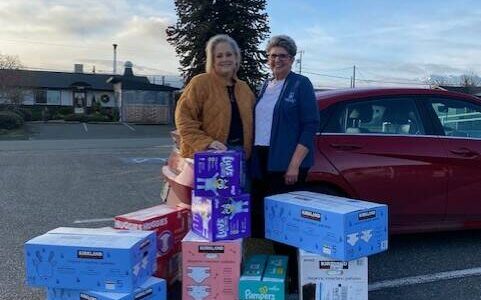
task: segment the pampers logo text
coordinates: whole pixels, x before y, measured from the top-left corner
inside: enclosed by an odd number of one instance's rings
[[[227,157],[222,157],[220,164],[221,170],[221,177],[231,177],[234,175],[234,171],[233,162],[234,158],[233,157],[229,157],[225,156]]]
[[[244,295],[245,293],[245,299],[248,300],[276,300],[276,298],[274,294],[268,294],[264,292],[262,293],[253,293],[250,289],[246,289]]]

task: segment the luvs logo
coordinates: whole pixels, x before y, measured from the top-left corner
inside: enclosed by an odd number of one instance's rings
[[[223,157],[222,158],[220,163],[221,169],[221,177],[232,177],[234,174],[234,170],[233,163],[234,159],[233,157],[225,156]]]
[[[226,218],[221,218],[217,219],[216,225],[217,233],[217,238],[223,238],[227,237],[228,231],[228,217],[224,217]]]

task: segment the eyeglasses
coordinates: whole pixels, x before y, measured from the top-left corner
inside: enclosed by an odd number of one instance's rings
[[[268,57],[270,60],[276,60],[274,59],[279,58],[281,60],[285,60],[291,57],[289,54],[282,53],[280,54],[269,54]]]

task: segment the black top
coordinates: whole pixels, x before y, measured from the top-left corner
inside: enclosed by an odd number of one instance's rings
[[[234,86],[227,86],[227,90],[228,92],[231,105],[231,119],[228,139],[227,140],[227,144],[230,146],[243,146],[243,128],[239,110],[235,96],[234,90]]]

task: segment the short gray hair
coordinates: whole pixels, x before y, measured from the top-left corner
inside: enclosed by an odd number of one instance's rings
[[[209,73],[213,72],[214,66],[214,50],[217,45],[223,42],[229,44],[232,48],[236,57],[236,64],[235,73],[239,70],[241,60],[241,56],[240,49],[237,43],[234,39],[229,36],[225,34],[219,34],[210,38],[207,43],[205,48],[206,56],[206,72]]]
[[[281,47],[285,49],[288,53],[290,56],[295,57],[295,56],[297,52],[297,47],[293,39],[290,37],[286,35],[278,35],[270,38],[268,42],[266,47],[266,51],[267,53],[274,47]]]

